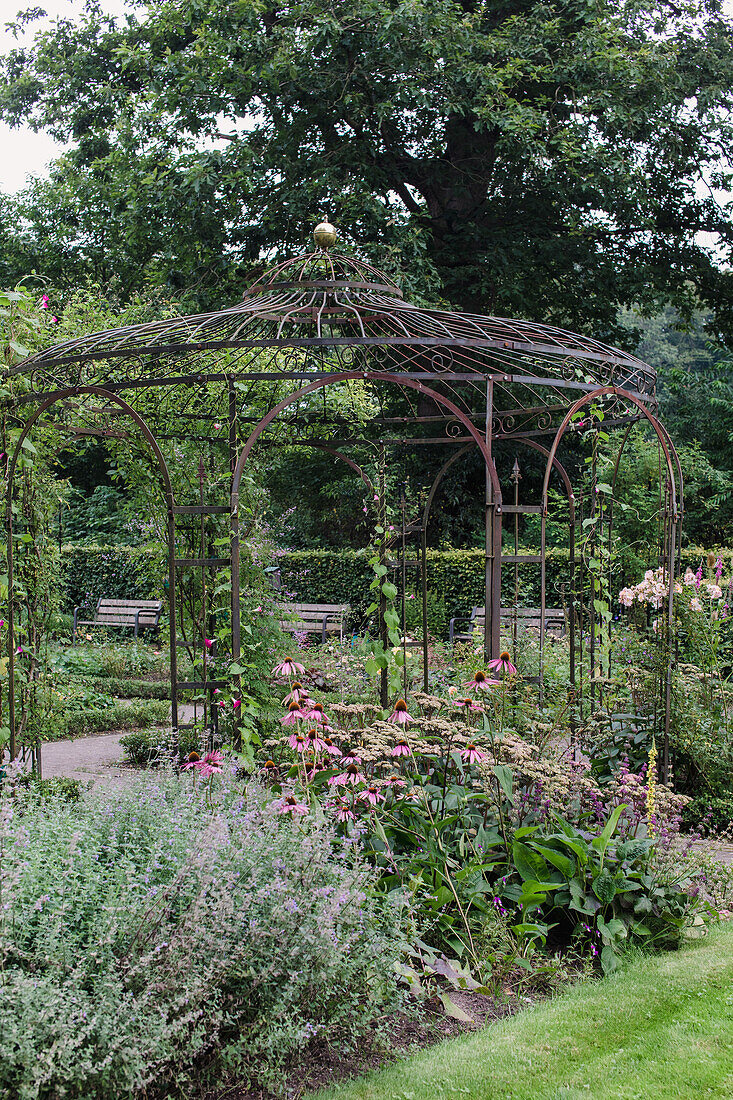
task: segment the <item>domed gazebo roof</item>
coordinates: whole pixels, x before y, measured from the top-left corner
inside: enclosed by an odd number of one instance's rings
[[[571,391],[586,391],[602,385],[624,388],[651,405],[655,402],[655,371],[633,355],[582,335],[544,324],[421,307],[405,301],[395,281],[362,260],[320,249],[272,267],[246,289],[240,302],[216,311],[102,331],[56,345],[34,355],[5,373],[31,375],[31,393],[39,397],[69,386],[97,384],[121,391],[131,386],[214,381],[242,376],[279,378],[291,373],[296,362],[299,376],[336,369],[398,370],[441,375],[445,381],[495,379],[498,389],[512,392],[509,404],[526,404],[517,391],[534,390],[533,404],[568,400]]]

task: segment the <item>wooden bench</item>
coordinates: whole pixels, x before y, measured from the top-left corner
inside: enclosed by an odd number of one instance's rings
[[[459,641],[471,641],[476,628],[483,631],[485,624],[485,606],[473,607],[470,617],[456,617],[450,620],[449,629],[449,644]],[[519,608],[515,609],[501,607],[500,622],[503,629],[511,629],[516,614],[518,632],[522,633],[529,628],[539,631],[542,615],[540,608]],[[566,618],[562,608],[545,608],[544,619],[546,632],[552,631],[561,634],[566,633]],[[464,632],[456,632],[456,624],[468,623],[468,630]]]
[[[341,640],[343,636],[344,621],[351,608],[349,604],[311,604],[295,603],[293,604],[279,604],[280,611],[289,618],[281,620],[281,626],[283,630],[294,633],[320,633],[322,642],[326,641],[328,635],[338,633]]]
[[[80,611],[88,610],[80,605],[74,609],[72,644],[75,640],[78,628],[82,626],[119,627],[134,627],[134,634],[137,638],[140,630],[144,628],[158,629],[162,606],[162,601],[136,599],[128,600],[99,598],[92,620],[80,620],[78,616]]]

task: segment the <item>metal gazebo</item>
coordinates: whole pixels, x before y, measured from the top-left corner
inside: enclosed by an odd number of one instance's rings
[[[660,555],[668,596],[663,613],[668,660],[675,576],[678,570],[683,491],[680,464],[669,436],[657,416],[654,370],[635,356],[590,338],[547,325],[416,306],[406,301],[395,281],[360,259],[332,252],[336,231],[324,222],[315,231],[316,250],[270,268],[245,291],[241,301],[222,310],[102,331],[55,345],[6,370],[6,415],[22,429],[9,461],[6,510],[9,584],[8,654],[11,755],[15,755],[15,624],[20,610],[14,589],[13,556],[16,521],[12,505],[23,442],[34,429],[48,424],[79,435],[79,416],[87,417],[86,434],[119,437],[123,418],[130,418],[158,467],[166,513],[172,724],[177,728],[180,697],[191,691],[213,692],[218,682],[204,673],[201,681],[179,679],[177,656],[181,570],[231,570],[232,659],[236,662],[241,646],[241,547],[247,534],[241,510],[242,479],[252,452],[279,431],[278,439],[292,446],[315,447],[348,464],[371,485],[353,454],[354,438],[343,438],[343,423],[328,407],[328,388],[356,380],[368,383],[381,402],[365,431],[382,447],[445,447],[446,459],[425,485],[419,510],[402,528],[420,539],[423,671],[427,690],[426,546],[431,506],[446,474],[465,455],[478,452],[484,465],[485,652],[496,657],[500,649],[502,569],[534,565],[539,572],[539,692],[542,696],[546,590],[546,532],[554,480],[565,498],[568,532],[568,618],[571,692],[586,665],[591,707],[599,623],[592,598],[584,599],[576,544],[579,526],[596,505],[592,493],[579,503],[561,458],[563,441],[602,408],[604,431],[619,431],[619,460],[633,424],[645,422],[656,439],[660,458]],[[177,500],[165,447],[171,440],[217,445],[227,486],[226,497],[215,503],[200,495]],[[510,487],[500,481],[495,457],[499,447],[526,448],[545,466],[542,491],[532,504],[519,502],[517,462]],[[539,525],[539,552],[521,554],[516,538],[518,517],[535,514]],[[202,533],[197,554],[185,557],[180,552],[181,525],[197,523]],[[227,526],[227,545],[212,553],[204,524],[217,515]],[[403,415],[394,415],[380,398],[386,388],[396,388],[403,397]],[[669,733],[670,672],[662,690],[664,734]],[[515,539],[507,554],[501,545],[504,518],[514,525]],[[251,407],[257,393],[258,415]]]

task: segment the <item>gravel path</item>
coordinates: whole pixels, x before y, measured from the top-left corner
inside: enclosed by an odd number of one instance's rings
[[[69,740],[44,743],[41,752],[42,778],[61,776],[108,786],[117,786],[128,782],[135,772],[120,766],[124,753],[119,741],[124,733],[112,733]]]

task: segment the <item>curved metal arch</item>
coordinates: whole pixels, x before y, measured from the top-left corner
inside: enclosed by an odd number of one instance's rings
[[[427,526],[434,498],[444,477],[455,462],[476,445],[472,442],[465,445],[458,451],[448,458],[435,477],[423,510],[423,525]],[[555,456],[552,465],[560,477],[566,490],[570,513],[570,523],[574,522],[575,516],[575,497],[570,479],[564,467]],[[514,445],[526,446],[537,451],[547,458],[549,454],[549,450],[533,440],[518,438],[513,440],[494,440],[495,446],[510,442]]]
[[[60,401],[84,395],[92,395],[104,398],[118,405],[140,429],[158,464],[163,481],[168,518],[169,582],[171,649],[172,706],[175,718],[176,700],[174,696],[177,677],[175,634],[175,584],[173,510],[174,506],[174,496],[170,476],[164,455],[146,422],[137,411],[122,398],[101,386],[91,385],[79,387],[71,387],[57,392],[39,405],[25,423],[13,451],[8,468],[6,492],[6,517],[8,580],[8,707],[10,734],[10,755],[12,760],[16,756],[15,729],[15,689],[14,580],[13,527],[12,502],[17,466],[23,443],[43,413]]]
[[[469,433],[481,451],[485,461],[497,503],[501,504],[501,488],[489,448],[484,438],[471,421],[453,401],[417,380],[389,372],[377,372],[358,370],[333,373],[318,379],[288,396],[271,409],[254,428],[239,455],[232,479],[232,499],[238,496],[241,479],[248,456],[261,434],[284,409],[311,393],[337,382],[359,380],[388,383],[409,388],[419,392],[447,408]]]
[[[612,394],[635,405],[653,428],[665,458],[670,490],[671,513],[665,537],[668,568],[667,601],[665,621],[665,635],[668,652],[670,654],[671,626],[673,621],[675,566],[677,551],[677,531],[680,520],[675,472],[680,472],[680,501],[683,493],[679,458],[668,434],[659,421],[634,395],[619,387],[600,387],[580,398],[570,407],[558,429],[550,449],[550,456],[554,458],[558,447],[574,414],[596,398]],[[665,708],[664,713],[664,737],[662,767],[662,781],[666,783],[669,775],[669,741],[671,710],[671,657],[668,661],[664,689]],[[547,492],[551,467],[549,459],[545,472],[542,503],[544,517],[547,513]],[[622,448],[628,436],[628,432],[622,443]]]
[[[232,614],[233,655],[235,660],[239,653],[241,637],[240,608],[240,560],[239,537],[239,491],[244,468],[251,452],[260,436],[281,412],[307,395],[334,383],[359,379],[372,382],[385,382],[414,390],[426,396],[445,408],[463,425],[481,451],[492,490],[492,499],[495,506],[495,512],[500,524],[501,488],[488,443],[470,420],[453,401],[419,381],[389,372],[372,372],[364,370],[333,373],[318,379],[286,397],[269,411],[253,429],[238,457],[232,476],[231,507]]]
[[[673,514],[678,517],[676,485],[672,461],[667,444],[668,436],[657,419],[634,394],[621,388],[609,386],[598,388],[584,395],[572,404],[559,426],[549,452],[548,462],[546,466],[542,497],[542,505],[546,514],[547,506],[547,494],[552,464],[561,441],[574,414],[595,399],[609,395],[617,396],[634,404],[653,427],[665,456],[671,486]]]

